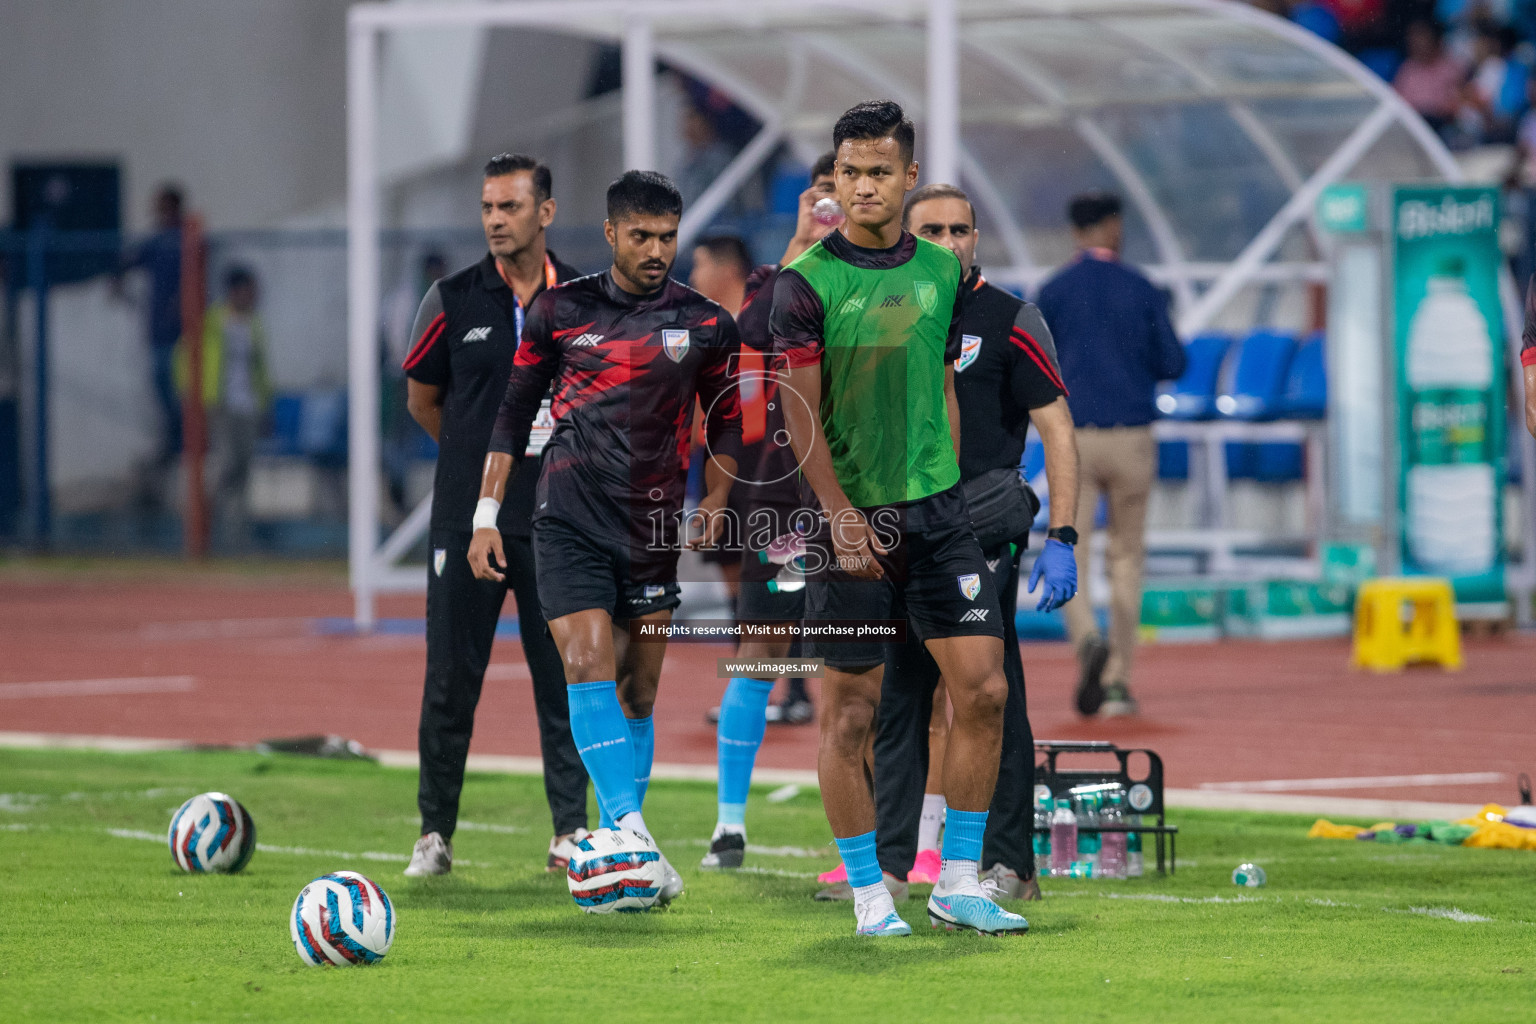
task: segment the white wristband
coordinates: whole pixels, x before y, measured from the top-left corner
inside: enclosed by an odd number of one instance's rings
[[[486,497],[478,500],[473,516],[472,524],[474,530],[487,529],[496,529],[501,503],[495,499]]]

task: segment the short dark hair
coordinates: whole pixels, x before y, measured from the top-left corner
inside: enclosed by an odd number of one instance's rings
[[[837,121],[833,130],[834,151],[838,150],[845,140],[878,140],[889,136],[896,140],[904,162],[910,164],[915,148],[915,126],[898,104],[888,99],[863,102],[845,111]]]
[[[735,264],[743,279],[749,277],[755,267],[749,248],[744,240],[738,236],[729,234],[720,234],[702,238],[695,243],[696,247],[705,249],[716,262]]]
[[[1072,225],[1079,230],[1085,230],[1114,217],[1120,216],[1122,212],[1122,202],[1119,196],[1113,193],[1104,191],[1096,191],[1077,195],[1070,200],[1067,209],[1067,215]]]
[[[812,166],[810,173],[810,182],[813,183],[819,178],[832,175],[834,171],[836,160],[836,150],[826,152],[819,156]]]
[[[542,203],[552,197],[552,175],[548,168],[533,157],[524,155],[503,153],[493,157],[486,164],[484,170],[484,178],[498,177],[526,171],[531,173],[537,202]]]
[[[255,286],[256,282],[255,274],[249,267],[237,264],[230,267],[226,271],[224,281],[225,291],[230,292],[239,287],[246,286]]]
[[[909,223],[911,212],[915,206],[922,202],[938,199],[957,199],[965,202],[970,210],[972,227],[976,226],[976,215],[974,205],[964,191],[957,186],[945,183],[932,183],[916,189],[908,196],[903,211],[902,225],[905,229]]]
[[[657,216],[673,215],[681,217],[683,207],[682,196],[670,179],[655,171],[629,170],[622,175],[609,186],[606,197],[607,219],[614,224],[626,216],[640,215]]]

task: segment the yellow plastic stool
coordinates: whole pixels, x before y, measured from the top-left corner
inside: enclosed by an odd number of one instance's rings
[[[1399,671],[1407,664],[1422,662],[1436,663],[1449,670],[1460,670],[1462,663],[1458,626],[1455,616],[1453,589],[1445,578],[1414,577],[1410,578],[1377,578],[1361,585],[1356,601],[1353,664],[1380,672]],[[1405,622],[1404,605],[1412,607]]]

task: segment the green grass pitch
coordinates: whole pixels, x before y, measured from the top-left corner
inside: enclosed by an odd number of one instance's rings
[[[753,843],[779,850],[748,857],[754,871],[712,876],[696,869],[713,821],[713,788],[696,784],[653,784],[646,815],[689,887],[671,911],[591,917],[574,908],[562,877],[542,870],[550,825],[538,779],[473,774],[467,781],[453,875],[411,882],[400,875],[415,834],[414,772],[235,752],[140,754],[0,751],[0,1019],[8,1021],[571,1020],[606,1011],[617,1021],[1365,1020],[1510,1021],[1536,1012],[1536,858],[1529,853],[1306,840],[1308,820],[1292,816],[1182,812],[1179,873],[1127,881],[1046,882],[1047,900],[1022,908],[1034,926],[1028,936],[993,938],[930,931],[918,893],[900,908],[918,933],[906,940],[858,940],[848,905],[813,903],[814,874],[836,863],[815,791],[775,804],[755,789],[749,813]],[[299,889],[311,878],[342,867],[362,871],[384,886],[399,912],[395,944],[382,964],[367,969],[303,966],[288,940],[287,913]],[[239,876],[192,876],[175,870],[163,839],[171,812],[186,796],[215,788],[235,795],[253,813],[262,847]],[[1248,859],[1268,869],[1269,887],[1243,891],[1230,884],[1231,868]]]

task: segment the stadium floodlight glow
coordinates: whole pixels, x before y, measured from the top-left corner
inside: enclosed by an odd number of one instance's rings
[[[623,152],[628,167],[655,164],[657,126],[654,69],[658,60],[718,87],[764,126],[684,219],[685,235],[705,228],[712,212],[783,142],[803,157],[821,148],[836,114],[858,100],[887,95],[906,106],[919,125],[924,179],[956,181],[971,191],[994,248],[987,276],[1001,286],[1034,287],[1062,257],[1062,230],[1042,221],[1031,199],[1061,191],[1060,166],[1029,158],[1076,145],[1085,185],[1111,183],[1123,191],[1154,256],[1147,273],[1174,291],[1184,327],[1213,323],[1231,299],[1254,282],[1313,282],[1325,274],[1326,241],[1311,230],[1308,194],[1343,174],[1366,181],[1400,177],[1459,179],[1458,167],[1436,136],[1390,87],[1347,54],[1297,26],[1241,3],[1218,0],[770,0],[496,0],[433,2],[358,3],[348,13],[348,131],[349,559],[356,626],[371,628],[377,592],[423,589],[426,572],[394,565],[426,528],[428,509],[419,507],[384,545],[379,545],[378,302],[379,293],[381,40],[385,34],[436,28],[526,27],[620,45],[623,61]],[[1211,203],[1182,202],[1190,187],[1177,160],[1166,160],[1133,130],[1145,110],[1164,116],[1181,108],[1216,118],[1235,141],[1233,173],[1265,176],[1265,187],[1281,197],[1255,225]],[[1284,132],[1310,105],[1330,126],[1353,117],[1323,149]],[[1274,254],[1297,227],[1308,236],[1310,255],[1276,260]],[[1240,237],[1240,245],[1214,252],[1210,239]],[[1377,160],[1380,142],[1394,132],[1397,149]],[[1036,153],[1030,132],[1053,132]],[[1211,227],[1224,215],[1237,226]]]

